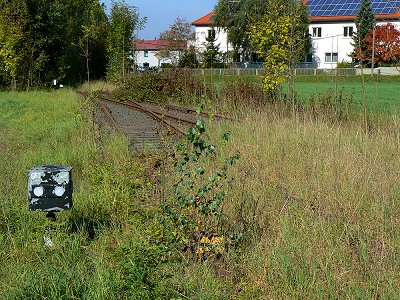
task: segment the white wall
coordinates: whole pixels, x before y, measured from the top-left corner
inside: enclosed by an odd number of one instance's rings
[[[171,64],[173,60],[169,59],[159,59],[156,55],[158,51],[159,50],[148,50],[148,55],[149,56],[145,57],[145,51],[143,50],[137,50],[135,53],[135,62],[139,67],[143,67],[145,63],[149,63],[149,67],[160,67],[162,63],[166,63]]]
[[[195,49],[200,53],[205,51],[207,42],[206,39],[208,36],[208,30],[212,29],[213,27],[205,26],[196,26],[195,31],[196,40],[195,43]],[[225,30],[214,27],[216,32],[216,38],[215,45],[219,45],[219,48],[220,52],[225,53],[228,51],[233,50],[231,46],[227,41],[227,34]]]
[[[340,23],[318,24],[311,24],[309,31],[312,36],[313,28],[317,27],[321,27],[321,37],[312,37],[312,42],[313,48],[312,50],[313,54],[313,65],[318,68],[336,68],[337,62],[325,62],[325,53],[338,53],[338,62],[343,62],[341,61],[351,62],[349,55],[353,50],[353,46],[351,45],[352,37],[350,36],[344,37],[344,27],[353,27],[354,33],[356,28],[354,23],[350,22],[348,23]]]
[[[312,37],[313,49],[313,67],[330,69],[332,68],[336,68],[337,62],[325,62],[325,53],[338,53],[338,62],[349,62],[353,61],[349,55],[353,50],[353,46],[351,44],[353,41],[351,36],[345,37],[344,34],[344,26],[352,26],[355,33],[356,29],[355,22],[340,22],[336,23],[311,24],[309,31],[312,36],[314,26],[315,27],[321,27],[321,37]],[[378,22],[377,25],[381,25],[386,24],[386,22]],[[399,27],[400,22],[391,22]]]

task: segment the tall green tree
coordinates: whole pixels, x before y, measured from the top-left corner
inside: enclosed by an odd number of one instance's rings
[[[293,0],[266,0],[264,4],[268,6],[268,11],[264,16],[252,23],[249,29],[249,33],[253,43],[255,51],[264,59],[264,66],[267,70],[263,76],[263,81],[264,89],[273,95],[276,93],[278,87],[289,78],[289,98],[294,99],[294,89],[293,70],[303,57],[308,53],[310,44],[309,40],[308,29],[309,22],[307,9],[301,1]]]
[[[204,52],[202,54],[202,67],[205,68],[215,68],[222,67],[221,56],[221,54],[219,50],[219,45],[216,44],[216,39],[215,30],[210,30],[208,35],[206,39],[205,48]]]
[[[15,89],[28,89],[32,86],[48,85],[54,79],[68,80],[68,84],[80,81],[87,72],[87,62],[95,66],[94,71],[99,73],[103,65],[103,75],[106,63],[106,46],[107,20],[103,6],[99,5],[99,0],[18,0],[8,1],[2,0],[0,4],[0,77],[4,83]],[[89,43],[92,50],[86,61],[82,58],[82,52],[80,47],[81,41],[86,39]],[[93,16],[91,23],[86,20],[88,15]],[[102,19],[102,23],[92,21]]]
[[[55,78],[60,78],[62,75],[60,71],[61,59],[66,47],[64,23],[65,19],[64,11],[65,7],[64,1],[58,0],[54,1],[50,0],[26,0],[31,21],[26,35],[32,37],[33,42],[30,59],[27,63],[29,63],[31,81],[33,85],[39,85],[41,81],[48,82]]]
[[[29,54],[27,51],[28,45],[32,42],[26,34],[29,25],[30,19],[28,8],[24,0],[16,0],[2,3],[0,17],[0,58],[2,70],[1,71],[3,79],[5,84],[10,84],[14,91],[19,86],[21,86],[20,79],[24,73],[23,62],[28,58]]]
[[[185,68],[198,68],[199,64],[197,57],[197,55],[194,47],[192,46],[191,46],[183,52],[182,56],[180,58],[178,65],[178,67]]]
[[[127,71],[130,66],[129,60],[129,56],[132,55],[133,45],[133,40],[135,39],[137,31],[142,28],[147,18],[140,18],[139,13],[136,7],[127,5],[123,0],[112,1],[112,5],[110,17],[110,28],[108,38],[108,45],[109,63],[107,72],[110,79],[117,80],[120,78],[124,79],[126,75]]]
[[[103,7],[99,4],[98,0],[92,0],[86,2],[85,15],[83,19],[82,30],[82,34],[79,40],[79,45],[81,49],[86,62],[86,69],[87,81],[90,85],[90,60],[92,59],[92,55],[98,47],[101,47],[105,54],[106,48],[104,42],[106,37],[107,23],[107,19],[104,13]]]
[[[260,18],[267,12],[268,8],[265,4],[265,0],[219,0],[215,8],[216,14],[214,20],[214,24],[218,27],[224,28],[227,32],[228,40],[232,45],[234,50],[233,57],[236,60],[241,57],[249,59],[251,52],[251,39],[247,30],[250,23]]]
[[[98,0],[71,0],[67,2],[64,13],[66,16],[64,37],[67,46],[62,57],[62,64],[61,71],[65,81],[72,84],[76,82],[82,82],[91,78],[97,79],[105,76],[107,65],[107,47],[108,19],[106,15],[104,5],[101,5]]]
[[[367,62],[366,57],[371,57],[371,53],[366,44],[365,39],[368,35],[371,29],[375,27],[376,21],[372,9],[370,0],[362,0],[359,11],[355,20],[356,31],[353,35],[353,42],[354,52],[352,55],[355,60],[363,64]]]

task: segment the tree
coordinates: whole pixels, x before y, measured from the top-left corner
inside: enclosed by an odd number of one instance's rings
[[[189,49],[186,49],[183,53],[179,61],[178,66],[178,67],[185,68],[198,68],[199,64],[195,50],[195,48],[193,47],[189,47]]]
[[[105,9],[104,5],[100,5],[98,0],[69,0],[67,3],[63,13],[66,17],[63,34],[66,46],[62,56],[61,73],[64,81],[71,84],[87,80],[89,73],[89,78],[100,78],[105,76],[107,64],[107,47],[108,19],[105,13]]]
[[[25,33],[26,33],[30,19],[26,3],[22,0],[14,0],[16,1],[6,2],[3,4],[0,16],[0,59],[2,63],[3,70],[1,70],[6,81],[6,83],[10,83],[13,90],[17,89],[18,80],[23,72],[22,64],[28,55],[26,51],[26,47],[29,42],[29,40]]]
[[[209,31],[209,34],[206,39],[205,50],[202,54],[202,66],[205,68],[212,68],[221,67],[222,65],[220,57],[219,45],[215,44],[216,40],[215,31],[214,29]]]
[[[2,81],[16,90],[28,89],[32,86],[48,85],[54,79],[68,79],[70,84],[80,80],[87,72],[89,62],[91,68],[98,74],[105,70],[105,38],[107,30],[107,18],[105,14],[104,7],[99,4],[99,0],[14,0],[12,1],[0,1],[0,69]],[[82,58],[82,52],[79,46],[85,44],[87,57],[86,64]],[[102,20],[101,24],[97,22],[87,22],[87,15]],[[81,41],[87,40],[86,44]]]
[[[371,56],[371,52],[368,51],[364,40],[367,36],[372,28],[374,27],[376,22],[372,9],[371,5],[370,0],[362,0],[359,11],[355,20],[356,30],[353,36],[353,42],[354,52],[352,56],[356,61],[360,61],[365,64],[368,60],[366,58],[367,56]]]
[[[61,66],[62,56],[67,46],[65,38],[65,21],[66,17],[64,13],[66,6],[65,1],[39,0],[26,0],[31,21],[28,29],[26,35],[32,37],[33,43],[31,50],[31,59],[27,61],[30,71],[31,82],[37,85],[42,81],[46,83],[51,81],[55,78],[62,77]]]
[[[180,60],[182,55],[186,49],[187,42],[194,40],[194,33],[191,25],[186,19],[182,18],[176,18],[173,24],[170,25],[169,29],[164,31],[159,34],[159,39],[165,41],[163,49],[158,51],[157,56],[162,59],[166,59],[171,60],[173,65],[177,65]]]
[[[135,39],[136,31],[142,28],[147,18],[140,18],[136,7],[127,5],[123,0],[112,1],[112,5],[110,19],[110,29],[108,37],[108,52],[109,56],[108,75],[109,79],[114,79],[125,78],[127,69],[129,68],[128,58],[132,51],[132,41]]]
[[[176,18],[172,24],[170,25],[169,29],[164,31],[160,33],[159,38],[159,39],[173,41],[171,42],[176,42],[179,46],[182,41],[186,41],[193,40],[194,38],[194,32],[193,32],[191,24],[184,18]]]
[[[374,63],[394,63],[398,61],[400,57],[400,31],[396,29],[394,25],[390,23],[383,25],[377,25],[375,31],[375,41],[373,41],[373,29],[371,29],[367,36],[362,41],[367,53],[372,53],[374,47]],[[367,55],[363,58],[368,61],[372,61],[372,56]]]
[[[308,53],[310,44],[309,40],[308,27],[309,23],[307,9],[301,1],[293,0],[288,1],[282,0],[267,0],[265,5],[269,8],[266,14],[250,26],[249,33],[256,51],[264,60],[264,66],[266,69],[263,79],[264,89],[271,94],[275,93],[279,85],[285,82],[287,76],[285,74],[288,69],[289,83],[289,96],[292,100],[294,96],[294,81],[293,70],[303,57]]]
[[[104,8],[99,4],[98,0],[92,0],[86,2],[86,4],[83,21],[82,28],[82,32],[81,36],[79,40],[79,46],[81,49],[86,61],[86,67],[87,81],[90,85],[90,62],[92,54],[97,47],[105,43],[98,43],[97,40],[101,37],[105,37],[104,33],[106,32],[107,23],[107,19],[104,13]],[[105,52],[106,48],[103,48],[104,53]]]
[[[215,13],[214,23],[217,27],[221,27],[227,30],[228,40],[232,45],[234,50],[233,57],[236,61],[240,56],[249,58],[251,54],[251,39],[249,35],[248,28],[249,23],[253,22],[263,16],[267,12],[268,8],[265,4],[265,0],[243,0],[239,1],[225,0],[219,0],[215,9]]]

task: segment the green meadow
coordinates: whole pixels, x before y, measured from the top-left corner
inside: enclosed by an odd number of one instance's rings
[[[127,216],[132,208],[131,199],[139,199],[141,194],[141,166],[133,162],[124,137],[114,134],[103,140],[97,129],[93,126],[92,117],[93,107],[89,101],[84,102],[79,99],[74,91],[68,89],[54,92],[0,93],[0,167],[1,171],[0,208],[0,299],[112,299],[117,294],[125,295],[129,290],[124,291],[120,279],[121,262],[114,258],[120,245],[131,239],[135,234],[130,234],[127,240],[119,233],[122,225],[129,227],[129,219],[126,226]],[[74,205],[73,210],[57,214],[57,222],[49,225],[43,212],[29,212],[27,198],[27,171],[33,166],[50,164],[72,166],[74,183]],[[43,238],[44,231],[47,226],[52,226],[54,230],[52,238],[56,246],[51,249],[44,247]]]
[[[364,100],[364,95],[367,104],[367,108],[371,111],[390,112],[396,112],[400,110],[400,98],[399,94],[400,86],[400,76],[375,76],[365,75],[363,84],[361,76],[321,76],[317,77],[311,76],[297,76],[295,83],[295,89],[300,99],[304,101],[309,101],[312,97],[317,98],[322,98],[328,95],[335,97],[341,97],[352,101],[357,107],[361,108]],[[287,83],[283,88],[287,90]]]
[[[369,74],[364,76],[364,84],[361,76],[332,76],[328,75],[314,76],[296,76],[295,81],[295,91],[300,102],[307,103],[312,99],[319,101],[323,101],[326,97],[339,98],[353,103],[355,107],[362,109],[364,101],[364,94],[367,105],[368,111],[389,112],[396,112],[400,110],[400,98],[399,94],[400,86],[400,76],[390,76],[376,75],[372,78]],[[205,77],[205,81],[213,82],[216,87],[217,91],[221,91],[221,85],[228,82],[233,82],[240,80],[254,83],[256,85],[261,86],[261,76],[228,76],[219,76]],[[281,89],[283,93],[287,92],[288,84],[286,82]]]

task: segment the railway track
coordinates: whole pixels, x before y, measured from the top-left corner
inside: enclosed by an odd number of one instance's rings
[[[126,135],[130,142],[130,147],[135,150],[140,151],[147,149],[159,149],[171,137],[175,139],[187,135],[188,129],[196,124],[197,120],[201,119],[205,121],[211,118],[208,113],[198,113],[192,108],[170,104],[161,105],[155,102],[147,101],[138,102],[134,101],[126,101],[122,102],[114,100],[107,93],[103,93],[98,96],[99,111],[96,114],[95,118],[98,123],[108,123],[110,127],[122,132]],[[211,115],[215,121],[226,120],[234,120],[233,118],[217,115]],[[87,94],[79,93],[83,96],[87,96]]]
[[[142,152],[146,150],[159,149],[162,144],[162,134],[161,136],[162,129],[158,122],[145,113],[137,109],[128,108],[124,105],[114,102],[106,100],[99,100],[100,113],[106,118],[108,124],[113,128],[124,133],[127,138],[128,138],[131,149]],[[95,116],[97,118],[102,116]]]

